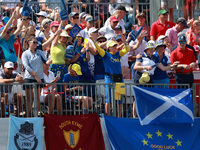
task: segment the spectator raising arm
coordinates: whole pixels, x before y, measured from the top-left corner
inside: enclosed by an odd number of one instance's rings
[[[12,21],[16,16],[16,11],[14,11],[11,17],[5,26],[1,34],[1,38],[0,36],[1,39],[4,38],[5,34],[9,28],[11,23],[12,23]]]

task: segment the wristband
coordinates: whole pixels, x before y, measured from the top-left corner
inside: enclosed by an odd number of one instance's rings
[[[15,82],[15,78],[13,78],[13,82]]]
[[[143,65],[143,70],[145,70],[145,67]]]
[[[82,54],[78,53],[78,57],[79,56]]]

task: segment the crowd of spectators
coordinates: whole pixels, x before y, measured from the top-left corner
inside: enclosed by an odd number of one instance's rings
[[[2,18],[2,26],[0,30],[0,57],[2,70],[0,76],[0,83],[24,82],[32,85],[24,85],[27,117],[31,115],[31,111],[33,100],[33,83],[94,83],[98,80],[105,80],[105,83],[121,82],[125,79],[132,79],[136,83],[170,83],[168,73],[176,73],[176,79],[177,83],[189,83],[190,85],[195,81],[192,73],[197,67],[199,47],[200,21],[192,19],[187,20],[183,17],[178,18],[176,22],[168,21],[168,16],[169,12],[165,9],[159,9],[157,14],[159,19],[149,27],[146,22],[147,17],[145,13],[137,9],[137,14],[127,13],[131,11],[128,5],[118,4],[112,1],[113,4],[101,5],[99,0],[95,0],[94,10],[96,14],[89,14],[88,7],[84,6],[82,11],[76,7],[70,8],[68,18],[63,20],[59,14],[60,9],[52,5],[41,4],[31,8],[33,10],[30,16],[22,15],[23,8],[20,4],[10,9],[5,9],[9,15]],[[82,113],[86,107],[86,113],[92,107],[92,103],[95,99],[95,93],[92,86],[87,89],[83,86],[67,85],[68,86],[52,85],[37,84],[37,107],[39,112],[41,103],[48,103],[49,107],[48,113],[52,113],[56,104],[58,109],[58,114],[61,114],[62,97],[58,93],[68,93],[67,99],[79,100],[82,104]],[[7,90],[1,93],[1,105],[4,117],[4,108],[9,96],[12,92],[10,88],[5,87]],[[110,86],[106,85],[106,114],[109,116],[111,100],[111,90]],[[74,38],[72,34],[74,25],[80,28],[79,32]],[[81,94],[72,98],[71,92],[79,90]],[[121,116],[123,99],[119,103],[119,116]],[[23,97],[18,98],[20,103],[18,112],[22,112],[21,102]],[[72,57],[65,56],[72,51],[73,53]],[[103,11],[106,9],[109,11],[109,15]],[[132,36],[134,29],[136,38]],[[15,94],[14,99],[20,96]],[[125,22],[124,17],[128,17]],[[142,30],[139,34],[139,32],[142,26]],[[74,44],[77,40],[77,46]],[[105,23],[102,22],[105,18]]]

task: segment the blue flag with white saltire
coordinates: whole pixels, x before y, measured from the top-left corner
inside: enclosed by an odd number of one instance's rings
[[[191,89],[177,89],[159,88],[139,87],[133,85],[133,89],[136,102],[136,108],[137,112],[141,125],[156,124],[163,124],[182,123],[188,123],[192,124],[194,121],[193,106]]]
[[[144,126],[140,125],[140,123],[138,119],[128,118],[119,118],[107,116],[104,116],[105,124],[109,139],[107,142],[110,142],[111,148],[114,150],[200,150],[200,118],[195,118],[194,122],[192,127],[190,124],[174,124],[158,125],[152,124]],[[107,145],[107,143],[104,144]]]
[[[42,122],[41,118],[19,118],[11,115],[10,118],[10,126],[9,141],[8,150],[25,150],[23,149],[32,150],[41,150],[41,138]]]

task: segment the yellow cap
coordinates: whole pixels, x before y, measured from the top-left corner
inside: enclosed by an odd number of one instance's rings
[[[139,83],[146,83],[150,81],[150,77],[147,72],[144,72],[140,78],[139,81]]]
[[[72,66],[72,70],[74,70],[77,74],[78,75],[82,75],[81,69],[80,65],[76,64],[73,64]]]
[[[111,40],[107,42],[107,48],[112,47],[118,44],[114,41]]]

